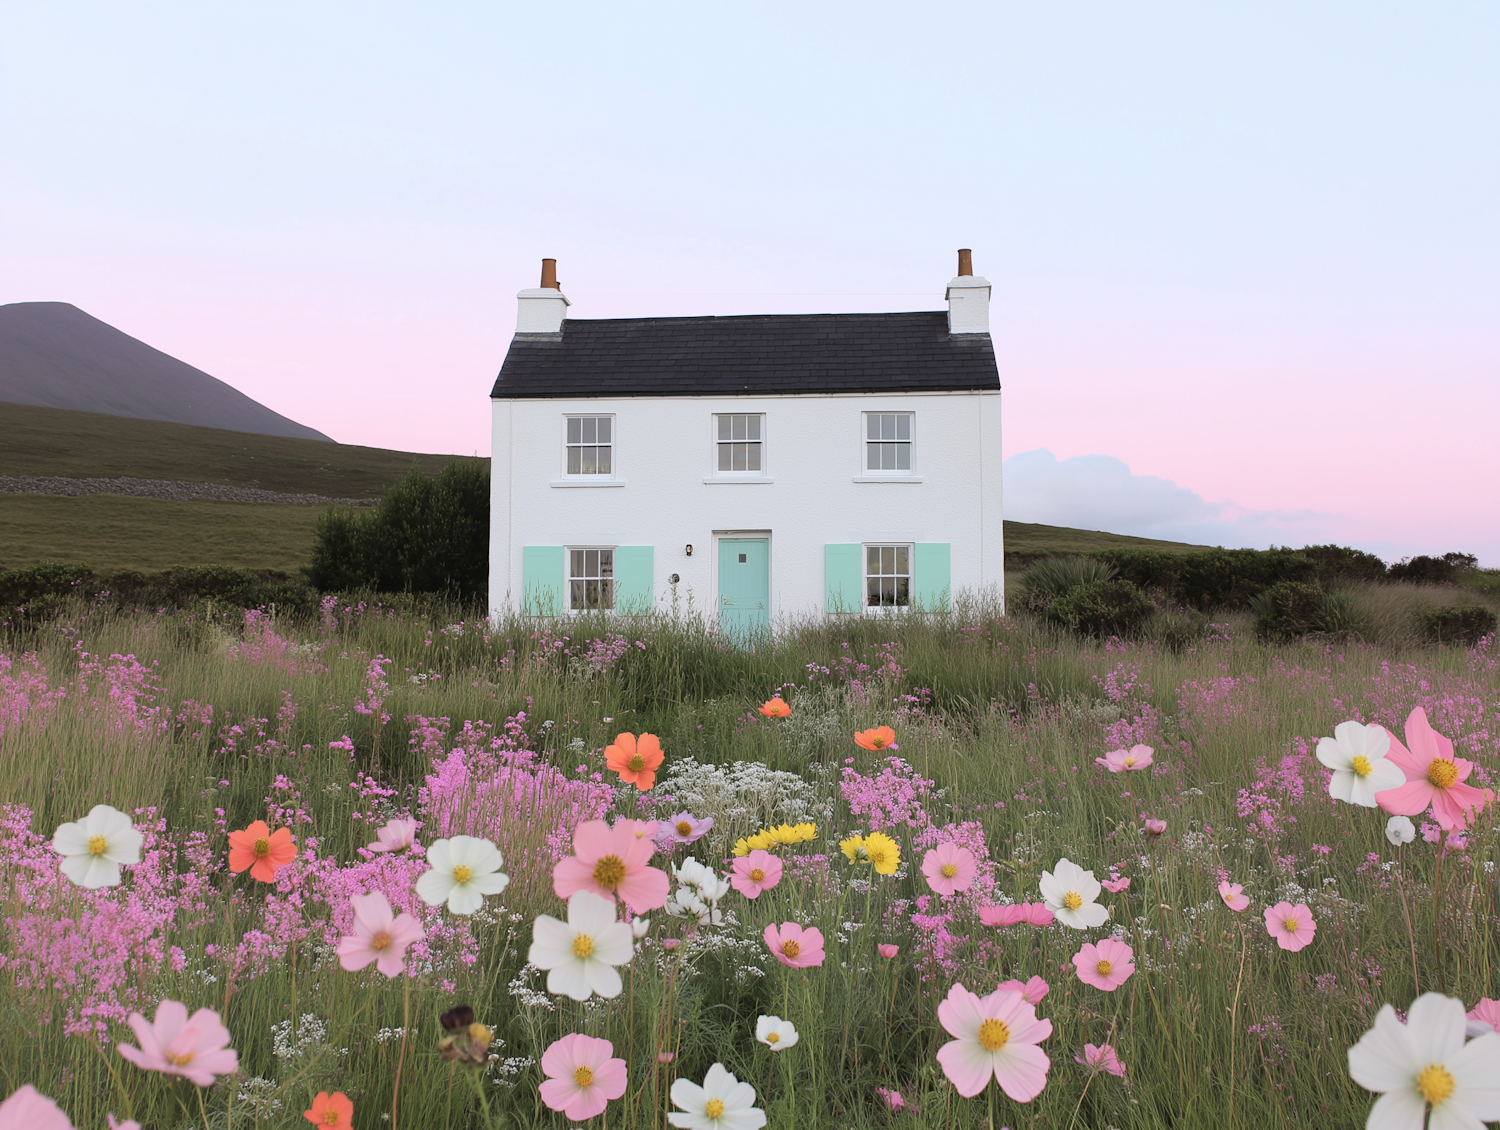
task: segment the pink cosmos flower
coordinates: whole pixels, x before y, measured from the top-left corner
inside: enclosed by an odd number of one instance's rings
[[[612,829],[602,820],[587,821],[576,827],[574,835],[575,854],[558,862],[553,870],[554,890],[559,898],[566,899],[581,889],[612,899],[617,896],[637,912],[661,908],[667,900],[671,882],[665,872],[646,865],[656,847],[647,833],[655,829],[654,823],[621,818]]]
[[[980,907],[978,913],[981,923],[987,926],[1002,927],[1016,925],[1049,926],[1055,923],[1055,917],[1045,904],[1026,902],[1008,905]]]
[[[657,824],[656,840],[663,845],[692,843],[704,836],[714,825],[714,819],[709,817],[698,820],[689,813],[684,810]]]
[[[1013,979],[1000,983],[997,988],[1001,991],[1013,991],[1020,992],[1027,1003],[1035,1007],[1046,997],[1050,990],[1049,984],[1039,976],[1034,975],[1024,984],[1018,980]]]
[[[1132,947],[1114,938],[1105,938],[1097,944],[1085,943],[1072,960],[1077,969],[1080,980],[1103,991],[1112,992],[1125,982],[1135,971]]]
[[[1409,749],[1391,735],[1388,759],[1405,773],[1405,785],[1375,793],[1375,800],[1382,809],[1395,815],[1415,816],[1431,807],[1433,817],[1443,830],[1464,829],[1485,806],[1494,800],[1494,791],[1464,784],[1474,769],[1473,763],[1455,756],[1452,742],[1432,729],[1424,709],[1418,706],[1410,714],[1404,727]]]
[[[1006,1095],[1016,1102],[1028,1103],[1043,1091],[1051,1061],[1037,1045],[1052,1034],[1051,1021],[1037,1018],[1033,1007],[1017,992],[998,990],[981,998],[957,982],[937,1010],[942,1027],[954,1038],[937,1051],[938,1062],[961,1095],[967,1098],[981,1094],[993,1075]]]
[[[1130,879],[1127,877],[1123,878],[1115,878],[1101,881],[1101,886],[1106,890],[1112,893],[1119,893],[1129,888],[1130,884]]]
[[[1292,952],[1300,951],[1312,942],[1317,926],[1309,908],[1304,904],[1295,907],[1284,901],[1265,909],[1264,916],[1267,930],[1282,949]]]
[[[1084,1065],[1092,1071],[1103,1071],[1122,1078],[1126,1073],[1124,1065],[1119,1061],[1116,1051],[1111,1045],[1107,1044],[1097,1046],[1086,1042],[1083,1054],[1075,1057],[1075,1062]]]
[[[1150,766],[1153,760],[1153,748],[1143,745],[1135,745],[1129,750],[1123,749],[1109,752],[1103,757],[1095,759],[1095,763],[1113,773],[1144,769]]]
[[[354,935],[342,936],[335,951],[343,969],[351,972],[364,969],[373,962],[381,973],[391,979],[404,972],[404,957],[409,946],[425,938],[425,931],[413,916],[406,913],[394,914],[384,893],[377,891],[352,897],[351,904],[354,914]]]
[[[138,1049],[122,1042],[116,1046],[119,1054],[142,1069],[182,1076],[200,1087],[212,1086],[217,1075],[232,1074],[238,1067],[237,1053],[228,1046],[231,1036],[214,1010],[203,1008],[189,1016],[185,1004],[164,999],[158,1006],[154,1021],[149,1024],[141,1013],[133,1012],[127,1019],[140,1044]]]
[[[779,928],[773,924],[766,926],[763,938],[777,960],[790,968],[803,968],[821,966],[825,958],[823,934],[816,928],[804,929],[796,923],[786,922]]]
[[[1243,889],[1242,884],[1233,884],[1225,880],[1220,882],[1218,892],[1228,908],[1236,912],[1242,911],[1248,907],[1250,899],[1242,893]]]
[[[972,852],[951,842],[943,842],[926,852],[921,867],[931,889],[939,895],[948,896],[968,890],[974,879],[977,863]]]
[[[1152,837],[1158,837],[1166,832],[1167,828],[1167,824],[1164,820],[1156,819],[1145,819],[1143,822],[1143,827],[1146,834]]]
[[[601,1114],[609,1101],[623,1096],[627,1087],[627,1069],[624,1059],[612,1058],[613,1046],[610,1041],[579,1034],[568,1034],[553,1042],[542,1055],[541,1068],[548,1078],[539,1085],[540,1097],[551,1110],[561,1112],[572,1121],[582,1122]]]
[[[70,1120],[53,1099],[41,1095],[30,1083],[17,1088],[0,1106],[0,1127],[4,1130],[72,1130]]]
[[[745,856],[735,858],[731,865],[730,884],[738,891],[752,900],[758,898],[761,893],[776,887],[782,877],[783,863],[778,857],[763,849],[755,849]]]
[[[892,1112],[900,1112],[906,1109],[908,1104],[899,1091],[882,1088],[876,1088],[876,1092]]]
[[[880,957],[889,960],[893,959],[898,955],[900,947],[896,944],[882,943],[877,945],[877,951]]]
[[[1056,920],[1052,911],[1043,903],[1022,903],[1022,907],[1025,912],[1024,923],[1036,927],[1042,927],[1054,925]]]
[[[418,824],[414,818],[397,818],[389,821],[376,832],[376,840],[367,845],[367,850],[378,853],[389,853],[409,849],[415,854],[421,854],[421,847],[414,842]]]
[[[1467,1012],[1468,1027],[1467,1036],[1471,1037],[1483,1034],[1485,1030],[1500,1033],[1500,1002],[1487,998],[1481,998],[1472,1011]]]
[[[118,1122],[112,1113],[108,1113],[106,1117],[109,1130],[142,1130],[140,1123],[136,1120],[130,1119]],[[2,1119],[0,1119],[0,1128],[6,1125]]]

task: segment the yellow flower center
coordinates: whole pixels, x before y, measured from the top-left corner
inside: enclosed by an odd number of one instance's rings
[[[1434,758],[1429,765],[1426,776],[1428,781],[1435,787],[1445,789],[1453,787],[1458,781],[1458,769],[1453,761],[1441,758]]]
[[[978,1034],[978,1041],[985,1050],[992,1052],[998,1051],[1005,1047],[1009,1040],[1010,1034],[1008,1027],[1003,1021],[991,1018],[982,1021]]]
[[[626,875],[626,866],[618,856],[612,855],[606,855],[598,860],[592,874],[594,881],[601,889],[612,892],[622,883]]]
[[[781,1038],[778,1032],[772,1031],[767,1034],[766,1039],[767,1043],[773,1045],[779,1042],[780,1038]]]
[[[88,838],[87,846],[89,854],[94,855],[102,855],[107,849],[108,845],[106,837],[99,835],[93,835]]]
[[[1100,959],[1096,965],[1096,972],[1101,976],[1108,976],[1112,970],[1112,963],[1106,959]]]
[[[753,868],[749,874],[750,879],[757,883],[762,882],[765,878],[765,873],[763,869],[759,868]]]
[[[784,942],[782,946],[782,952],[784,956],[794,959],[800,955],[801,946],[799,942],[793,939],[789,939]]]
[[[1429,1065],[1420,1072],[1416,1081],[1417,1090],[1432,1107],[1436,1108],[1448,1099],[1454,1092],[1456,1085],[1453,1076],[1442,1065],[1434,1063]]]
[[[626,764],[629,771],[636,772],[641,772],[645,767],[645,757],[638,753],[631,756]]]
[[[460,864],[453,868],[452,875],[455,881],[460,884],[468,882],[471,878],[473,874],[472,869],[466,865]]]
[[[724,1102],[716,1098],[707,1101],[704,1112],[707,1117],[711,1119],[718,1119],[722,1117],[726,1109]]]
[[[573,955],[579,958],[589,958],[594,948],[593,940],[589,935],[580,932],[576,935],[571,947]]]
[[[1296,933],[1299,927],[1298,920],[1294,917],[1288,917],[1283,924],[1284,931],[1290,935]]]
[[[575,1069],[574,1076],[575,1084],[581,1087],[587,1087],[593,1084],[593,1071],[587,1066],[581,1066]]]
[[[263,859],[269,856],[270,852],[270,844],[267,838],[262,837],[255,840],[252,846],[252,854],[258,859]]]
[[[475,1022],[469,1026],[468,1031],[469,1038],[475,1043],[487,1048],[493,1042],[494,1036],[492,1030],[487,1026],[481,1023]]]
[[[338,1111],[330,1107],[323,1112],[322,1121],[326,1126],[333,1126],[338,1124],[340,1120]]]
[[[1351,767],[1356,775],[1363,777],[1367,777],[1372,771],[1373,767],[1369,759],[1361,754],[1351,759]]]
[[[691,834],[692,830],[692,825],[686,820],[677,822],[676,829],[679,836],[687,836]]]
[[[1063,904],[1067,910],[1079,910],[1083,904],[1082,896],[1076,892],[1068,891],[1063,900]]]
[[[389,947],[393,942],[391,935],[387,932],[382,930],[374,933],[371,938],[370,942],[371,948],[380,951]]]
[[[194,1053],[190,1051],[175,1054],[170,1052],[166,1053],[165,1057],[168,1062],[176,1066],[184,1066],[190,1063],[194,1057]]]
[[[1123,761],[1124,766],[1128,769],[1133,768],[1137,759],[1132,756],[1127,756]]]
[[[1226,904],[1231,902],[1234,896],[1232,892],[1226,892],[1221,894],[1222,899],[1226,902]]]
[[[885,850],[881,848],[876,848],[868,853],[870,861],[878,867],[886,863],[887,858],[887,854]]]
[[[941,874],[947,878],[954,878],[958,872],[956,865],[950,863],[944,864],[941,868]]]
[[[876,750],[884,748],[885,742],[884,738],[880,736],[877,736],[872,739],[872,744]]]

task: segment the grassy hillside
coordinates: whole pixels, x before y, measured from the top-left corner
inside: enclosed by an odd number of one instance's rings
[[[1084,554],[1098,550],[1132,548],[1184,552],[1205,548],[1198,545],[1156,540],[1138,537],[1028,523],[1004,521],[1005,552],[1008,562],[1025,562],[1048,556]]]
[[[0,447],[0,476],[126,477],[226,484],[276,491],[317,493],[340,498],[375,498],[409,468],[414,459],[430,474],[436,475],[451,457],[439,454],[422,454],[240,432],[0,402],[5,441]]]

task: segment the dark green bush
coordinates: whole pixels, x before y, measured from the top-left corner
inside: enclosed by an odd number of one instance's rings
[[[1374,581],[1385,579],[1388,569],[1383,560],[1376,555],[1348,547],[1331,544],[1304,547],[1296,551],[1298,555],[1309,558],[1317,563],[1319,576],[1321,580]]]
[[[1052,601],[1079,585],[1091,582],[1111,580],[1115,574],[1114,566],[1090,557],[1076,556],[1067,558],[1053,558],[1037,562],[1029,568],[1020,581],[1020,588],[1025,606],[1031,611],[1044,612],[1050,608]]]
[[[1454,605],[1427,610],[1421,616],[1424,635],[1438,643],[1461,643],[1473,645],[1486,635],[1496,630],[1498,617],[1494,611],[1479,605]]]
[[[1139,636],[1176,652],[1204,638],[1208,633],[1210,621],[1207,615],[1192,609],[1159,609],[1144,622],[1138,632]]]
[[[1439,557],[1421,555],[1403,560],[1391,566],[1388,572],[1389,580],[1431,584],[1455,583],[1460,575],[1477,567],[1477,556],[1455,552],[1451,552]]]
[[[1078,634],[1099,637],[1132,635],[1155,611],[1155,604],[1147,593],[1129,580],[1113,579],[1090,581],[1074,586],[1052,600],[1047,615],[1048,619]]]
[[[319,518],[307,579],[320,590],[432,593],[467,603],[482,601],[487,591],[490,474],[484,461],[454,459],[432,480],[415,465],[375,508],[359,509],[331,505]]]
[[[188,609],[206,600],[229,607],[250,608],[272,606],[292,614],[310,614],[317,606],[317,594],[303,582],[278,572],[249,570],[220,566],[203,566],[175,569],[153,574],[129,570],[98,572],[84,565],[45,563],[0,573],[0,621],[14,624],[47,621],[80,601],[97,606],[151,611]]]
[[[1297,638],[1313,631],[1322,630],[1325,607],[1325,593],[1315,585],[1297,581],[1285,581],[1272,586],[1252,598],[1249,603],[1256,620],[1256,628],[1259,633],[1283,641]]]
[[[1120,578],[1130,581],[1142,589],[1159,591],[1176,603],[1206,611],[1222,608],[1246,608],[1253,596],[1274,585],[1286,582],[1310,583],[1318,577],[1318,562],[1285,547],[1265,550],[1217,548],[1183,553],[1129,549],[1103,550],[1091,555],[1114,566]]]

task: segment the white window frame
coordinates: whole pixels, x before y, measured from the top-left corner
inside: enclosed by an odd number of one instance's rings
[[[858,479],[918,479],[917,440],[917,428],[916,411],[904,409],[880,410],[872,409],[861,412],[859,422],[859,458],[857,474]],[[909,467],[904,469],[872,469],[868,467],[868,446],[872,441],[868,438],[871,417],[904,416],[909,417],[909,440],[892,442],[907,442],[909,454]]]
[[[915,564],[915,546],[913,542],[891,541],[861,543],[861,600],[864,614],[878,616],[905,615],[911,607],[914,596]],[[904,576],[906,581],[906,604],[874,605],[869,604],[869,582],[874,577],[899,579]],[[870,550],[906,551],[906,574],[896,572],[871,574],[870,569]],[[893,552],[892,568],[899,568],[899,552]],[[897,586],[893,583],[893,598]]]
[[[561,474],[564,482],[584,484],[613,482],[619,478],[619,451],[618,422],[615,413],[597,412],[570,412],[563,415],[562,434]],[[570,472],[569,467],[569,450],[576,446],[609,447],[611,468],[609,472]],[[607,445],[602,443],[587,444],[583,443],[573,444],[569,437],[569,424],[574,420],[590,419],[609,421],[611,437]]]
[[[565,548],[565,564],[566,606],[569,614],[573,615],[603,612],[612,613],[616,608],[618,578],[614,556],[619,547],[615,545],[570,545]],[[573,589],[574,581],[604,581],[602,559],[600,565],[600,571],[598,577],[589,577],[586,571],[583,577],[574,577],[574,553],[586,554],[590,552],[607,553],[611,554],[609,568],[609,604],[591,609],[586,603],[583,607],[574,606]],[[585,571],[588,564],[585,557]]]
[[[769,458],[768,413],[761,411],[714,411],[710,417],[710,478],[724,481],[769,481]],[[733,416],[758,417],[760,433],[758,441],[746,440],[742,442],[759,442],[761,467],[757,470],[719,470],[719,419]],[[732,439],[724,442],[737,442]]]

